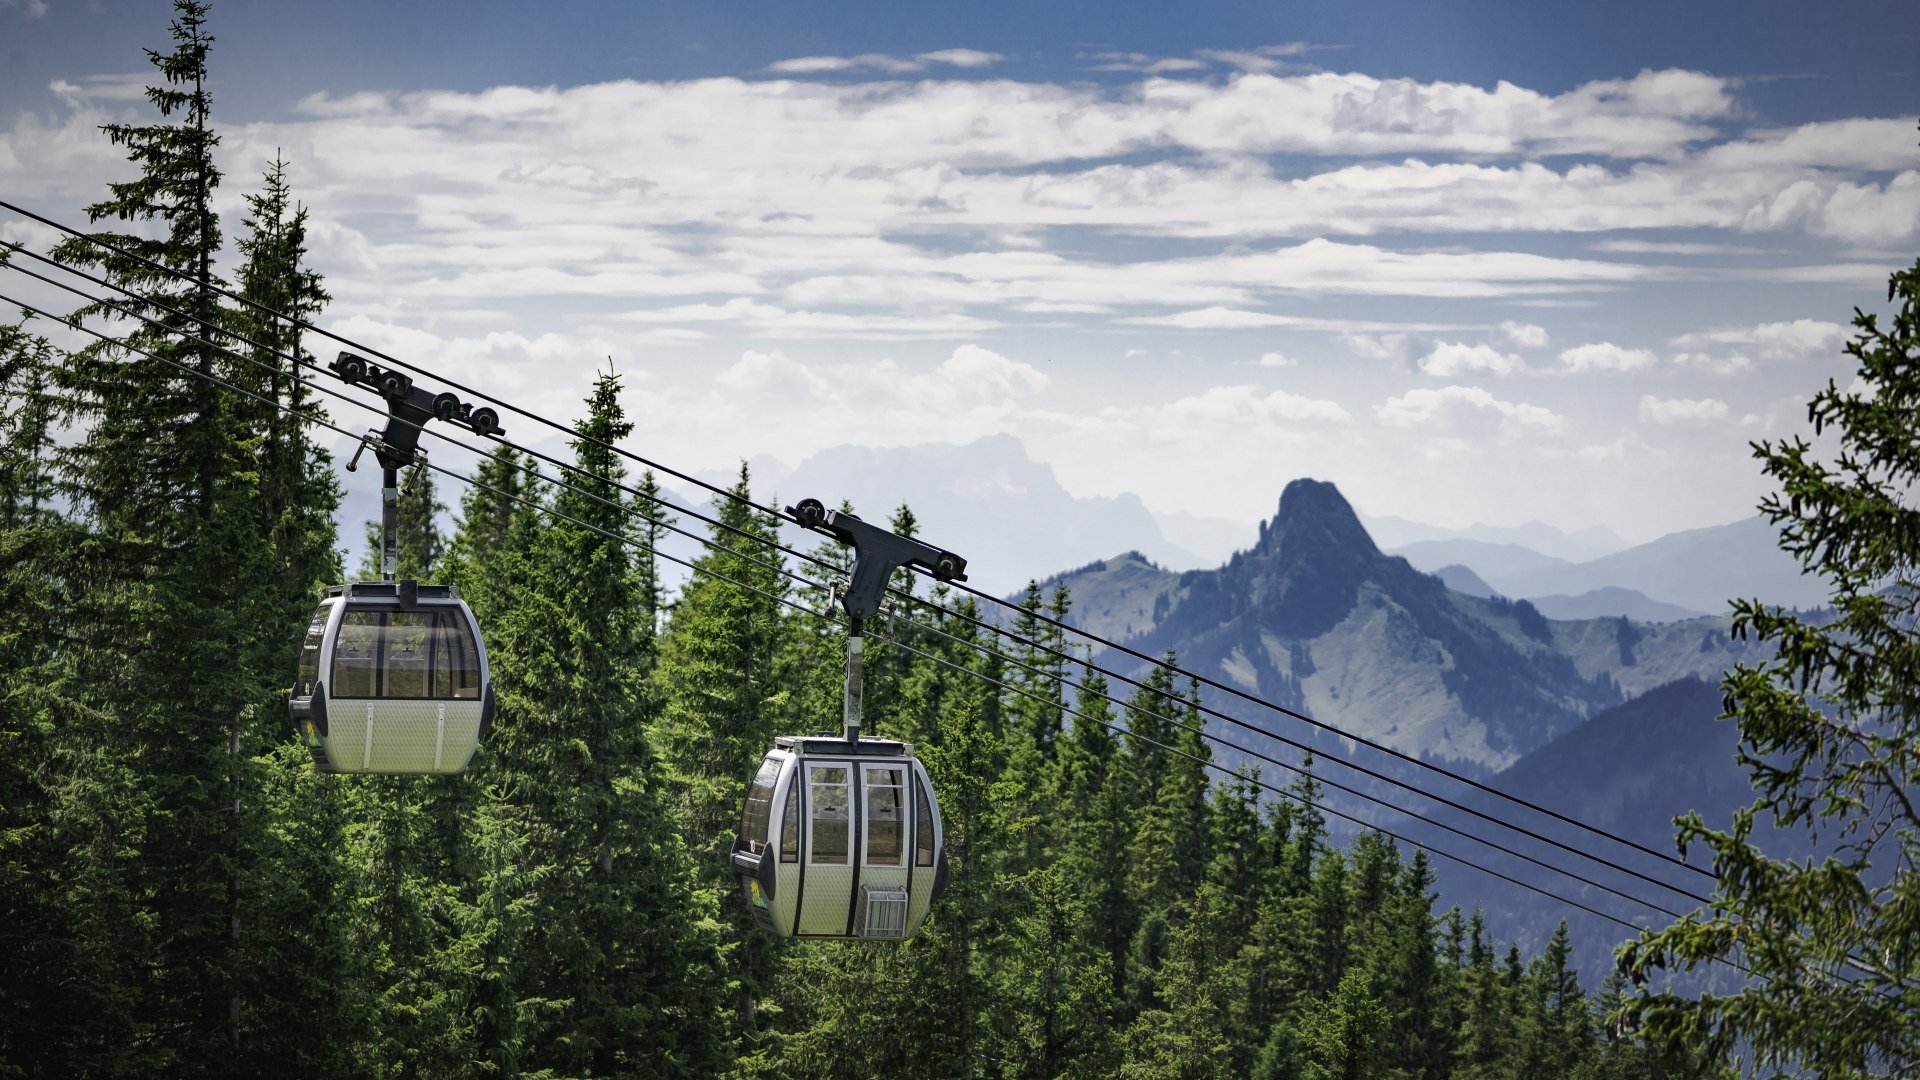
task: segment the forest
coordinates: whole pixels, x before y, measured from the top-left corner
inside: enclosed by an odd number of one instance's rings
[[[684,579],[655,556],[674,516],[655,477],[606,449],[634,435],[613,370],[583,390],[564,484],[541,478],[526,455],[499,448],[463,487],[410,468],[401,497],[400,577],[456,585],[484,626],[500,713],[465,774],[451,777],[321,775],[287,719],[286,696],[307,621],[324,586],[348,579],[335,522],[343,485],[302,368],[329,295],[307,260],[308,220],[281,162],[259,179],[239,223],[221,221],[206,8],[183,0],[148,94],[151,119],[104,129],[130,166],[88,214],[116,250],[69,237],[54,254],[136,298],[88,301],[63,314],[101,335],[22,317],[0,334],[0,1075],[1234,1077],[1676,1077],[1725,1075],[1728,1061],[1685,1029],[1654,1041],[1617,1023],[1633,992],[1625,976],[1580,986],[1562,930],[1528,956],[1434,893],[1427,855],[1370,832],[1337,841],[1310,774],[1274,798],[1248,777],[1216,776],[1195,688],[1158,666],[1117,707],[1099,678],[1063,688],[1067,592],[1028,589],[1015,647],[982,630],[974,601],[933,587],[928,608],[869,643],[865,701],[870,733],[913,742],[930,771],[944,814],[952,884],[916,938],[899,943],[782,942],[755,929],[726,863],[751,769],[776,737],[838,728],[845,628],[821,590],[796,582],[744,464]],[[899,506],[890,527],[912,536],[913,511]]]

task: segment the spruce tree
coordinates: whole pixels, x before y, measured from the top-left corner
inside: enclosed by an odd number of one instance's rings
[[[744,504],[750,496],[749,475],[744,463],[731,498],[717,500],[717,525],[711,532],[711,548],[693,561],[696,568],[671,609],[662,635],[650,691],[659,707],[648,734],[669,770],[670,801],[704,886],[718,895],[722,912],[742,943],[733,953],[737,965],[732,1022],[740,1039],[752,1039],[760,1029],[759,1004],[776,968],[776,948],[754,927],[727,866],[726,856],[735,836],[749,775],[790,714],[790,682],[781,666],[786,634],[784,558],[775,547],[775,523]],[[820,726],[820,717],[804,718],[802,731]]]
[[[635,585],[619,459],[606,447],[632,432],[618,404],[619,380],[610,373],[597,379],[575,447],[576,467],[552,499],[557,518],[532,550],[517,604],[501,614],[495,679],[502,712],[492,748],[492,792],[510,808],[489,808],[526,830],[519,858],[533,870],[540,918],[519,946],[520,1002],[533,1010],[520,1067],[576,1075],[645,1070],[703,1075],[719,1067],[722,1056],[718,943],[711,933],[711,895],[695,892],[693,865],[671,819],[657,763],[645,737],[644,684],[651,635]]]
[[[85,943],[84,1005],[73,1018],[72,1060],[87,1071],[202,1071],[229,1057],[243,1032],[246,1003],[238,996],[239,917],[246,887],[246,751],[283,672],[261,668],[259,643],[286,633],[275,594],[275,552],[260,532],[257,416],[209,379],[238,376],[240,365],[218,343],[229,316],[219,306],[214,268],[222,235],[212,199],[219,183],[206,61],[211,43],[203,4],[176,3],[172,51],[147,53],[161,77],[146,97],[161,115],[155,123],[106,125],[104,131],[141,171],[88,209],[90,221],[161,222],[160,236],[103,234],[164,271],[74,237],[55,250],[69,264],[92,267],[136,295],[121,308],[154,321],[129,325],[123,340],[90,344],[58,369],[68,422],[87,433],[69,452],[75,512],[88,529],[74,686],[88,719],[61,732],[70,750],[62,826],[77,866],[66,895],[75,940]],[[81,309],[78,316],[119,318],[119,310],[103,303]]]
[[[1848,1076],[1920,1068],[1920,806],[1913,797],[1920,784],[1920,570],[1920,439],[1920,261],[1890,279],[1891,321],[1855,309],[1856,336],[1844,349],[1857,363],[1853,387],[1830,380],[1807,405],[1814,436],[1829,435],[1830,453],[1801,437],[1752,444],[1753,453],[1781,489],[1763,499],[1761,510],[1780,531],[1780,547],[1832,587],[1831,611],[1815,615],[1744,599],[1734,602],[1733,632],[1778,644],[1774,661],[1735,669],[1723,683],[1729,713],[1741,727],[1740,762],[1752,775],[1757,801],[1719,831],[1694,814],[1680,821],[1679,846],[1709,849],[1719,882],[1710,908],[1627,945],[1620,960],[1639,979],[1661,966],[1694,968],[1711,960],[1737,956],[1754,975],[1735,992],[1694,995],[1649,990],[1631,1010],[1657,1041],[1704,1041],[1717,1052],[1744,1042],[1764,1066]],[[1753,828],[1765,815],[1780,829],[1802,832],[1834,846],[1823,863],[1781,862],[1756,846]]]

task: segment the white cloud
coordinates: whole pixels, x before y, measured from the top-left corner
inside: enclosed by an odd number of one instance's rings
[[[1298,325],[1299,319],[1268,313],[1233,309],[1222,306],[1213,306],[1208,308],[1186,311],[1164,316],[1131,317],[1128,321],[1137,325],[1166,326],[1188,329],[1239,329]]]
[[[1745,140],[1714,147],[1702,153],[1703,164],[1715,169],[1744,170],[1759,168],[1843,168],[1885,172],[1920,169],[1920,146],[1914,138],[1917,117],[1893,119],[1853,118],[1809,123],[1792,128],[1751,132]]]
[[[833,73],[867,69],[893,74],[903,74],[922,70],[924,65],[913,60],[882,54],[862,54],[857,56],[845,57],[821,55],[790,58],[769,64],[766,70],[779,74],[802,75]]]
[[[1691,399],[1678,398],[1664,399],[1645,394],[1639,400],[1639,416],[1645,422],[1664,425],[1708,423],[1725,419],[1729,410],[1725,403],[1714,398]]]
[[[0,10],[19,10],[29,18],[39,18],[47,14],[48,7],[44,0],[0,0]]]
[[[1549,344],[1549,334],[1544,328],[1537,325],[1510,320],[1502,320],[1498,326],[1498,331],[1509,342],[1517,346],[1531,348],[1543,348]]]
[[[1364,359],[1380,361],[1410,361],[1426,344],[1424,340],[1405,333],[1390,333],[1380,334],[1348,332],[1341,334],[1341,340],[1355,355]]]
[[[1110,72],[1135,72],[1154,75],[1161,75],[1188,72],[1206,69],[1208,65],[1205,61],[1184,57],[1156,57],[1136,52],[1100,52],[1091,58],[1101,62],[1091,66],[1088,70]]]
[[[952,48],[917,54],[915,59],[925,63],[945,65],[970,69],[987,67],[1003,59],[1001,54],[965,48]]]
[[[1715,354],[1700,352],[1679,352],[1671,357],[1676,366],[1697,368],[1722,375],[1736,374],[1750,370],[1753,365],[1751,358],[1742,353],[1727,353]]]
[[[1762,360],[1774,361],[1836,356],[1840,352],[1848,336],[1848,328],[1838,323],[1803,318],[1795,320],[1765,323],[1751,327],[1689,333],[1672,339],[1676,348],[1693,349],[1717,345],[1734,345]]]
[[[1559,358],[1565,369],[1573,372],[1588,371],[1633,371],[1653,366],[1657,361],[1656,355],[1647,350],[1625,348],[1606,341],[1577,346],[1561,351]]]
[[[931,66],[948,66],[969,69],[984,68],[1004,58],[999,54],[964,48],[953,48],[917,54],[910,58],[874,53],[846,57],[825,55],[790,58],[768,65],[767,71],[778,74],[803,75],[869,70],[890,74],[908,74],[922,71]]]
[[[1291,42],[1248,49],[1200,49],[1195,55],[1211,61],[1226,65],[1246,72],[1269,73],[1280,71],[1286,68],[1288,59],[1302,56],[1314,49],[1311,44],[1303,42]]]
[[[1258,365],[1266,367],[1288,367],[1297,365],[1299,360],[1278,352],[1269,351],[1259,356],[1256,361]]]
[[[1439,377],[1455,377],[1474,372],[1485,372],[1496,375],[1510,374],[1523,368],[1525,362],[1517,355],[1502,353],[1488,345],[1439,342],[1429,353],[1418,360],[1419,369],[1426,374]]]
[[[1730,244],[1626,239],[1613,239],[1596,242],[1593,246],[1594,250],[1609,253],[1701,256],[1722,255],[1751,255],[1757,250],[1747,246]]]
[[[1565,419],[1550,410],[1536,405],[1503,401],[1482,388],[1453,385],[1440,388],[1417,388],[1392,398],[1377,408],[1376,413],[1384,423],[1395,427],[1429,429],[1466,436],[1484,436],[1489,433],[1489,422],[1504,431],[1552,432],[1562,428]]]
[[[1262,395],[1256,387],[1245,385],[1214,387],[1199,395],[1179,399],[1155,410],[1158,420],[1174,422],[1176,427],[1186,431],[1205,430],[1198,426],[1238,420],[1259,422],[1298,421],[1330,423],[1348,423],[1351,418],[1346,409],[1333,401],[1311,398],[1278,390]]]
[[[958,346],[939,370],[941,378],[953,383],[988,389],[1000,395],[1017,396],[1042,390],[1050,384],[1050,378],[1031,365],[1011,360],[1000,354],[974,344]]]

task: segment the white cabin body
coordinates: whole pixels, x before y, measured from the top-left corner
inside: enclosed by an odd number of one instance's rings
[[[494,701],[484,646],[475,617],[453,587],[379,581],[331,587],[316,611],[301,651],[298,675],[289,700],[291,715],[318,767],[325,772],[397,774],[450,774],[462,772],[493,717]]]
[[[913,935],[947,882],[942,820],[930,781],[910,745],[892,740],[825,737],[781,737],[753,775],[731,861],[749,908],[763,927],[783,937],[899,940]]]

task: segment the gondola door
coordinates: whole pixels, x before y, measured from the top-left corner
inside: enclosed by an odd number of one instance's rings
[[[855,873],[852,858],[857,842],[857,789],[852,780],[854,770],[846,760],[810,761],[803,757],[797,783],[804,783],[801,860],[803,881],[795,936],[847,936]]]

